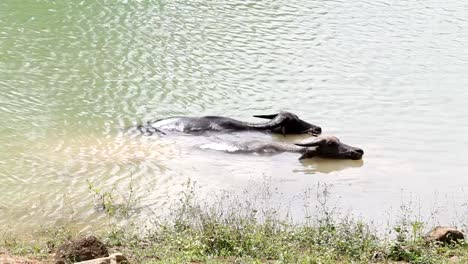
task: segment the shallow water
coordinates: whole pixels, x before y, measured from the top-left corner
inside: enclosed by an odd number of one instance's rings
[[[378,220],[392,208],[397,208],[408,195],[418,200],[422,207],[432,208],[436,205],[447,209],[444,220],[455,220],[452,207],[458,208],[467,203],[468,163],[464,155],[468,145],[468,73],[468,5],[466,1],[226,1],[96,1],[2,0],[0,6],[0,225],[19,230],[54,224],[73,224],[88,227],[105,221],[105,216],[94,208],[88,182],[104,189],[126,193],[130,182],[140,197],[137,208],[155,213],[178,197],[189,177],[196,182],[201,195],[209,195],[216,190],[240,190],[267,179],[287,199],[320,182],[333,185],[333,191],[340,196],[342,205],[365,217]],[[362,161],[298,160],[298,154],[290,153],[271,156],[253,155],[236,155],[196,148],[201,142],[224,141],[223,135],[162,137],[140,137],[127,132],[127,128],[146,121],[177,115],[224,115],[254,122],[253,114],[271,114],[281,110],[288,110],[323,128],[325,133],[336,135],[345,143],[363,148],[366,152]],[[247,133],[230,136],[235,139],[293,140],[298,139]]]

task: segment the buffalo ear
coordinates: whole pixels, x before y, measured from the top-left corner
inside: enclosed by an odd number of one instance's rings
[[[277,117],[279,115],[277,114],[274,114],[270,115],[254,115],[254,117],[266,119],[273,119]]]

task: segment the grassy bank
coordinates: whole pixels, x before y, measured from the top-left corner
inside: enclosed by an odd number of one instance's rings
[[[306,216],[306,220],[296,224],[287,214],[280,214],[277,208],[258,209],[252,201],[241,201],[239,197],[225,196],[215,204],[198,201],[191,190],[186,192],[178,205],[167,218],[154,221],[149,225],[128,224],[123,226],[110,223],[108,229],[93,233],[110,247],[111,251],[122,252],[133,263],[324,263],[383,263],[399,261],[413,263],[468,263],[468,244],[463,243],[446,245],[425,242],[422,235],[429,227],[418,221],[413,221],[406,215],[394,226],[386,228],[386,232],[379,231],[374,227],[350,216],[340,215],[336,208],[330,208],[327,204],[328,191],[324,188],[316,197],[319,202]],[[45,229],[39,239],[34,242],[19,241],[4,234],[1,246],[4,252],[15,255],[26,256],[46,263],[52,260],[52,253],[60,243],[81,234],[63,228]],[[131,217],[129,203],[123,208],[101,198],[104,211],[111,220],[120,216]]]

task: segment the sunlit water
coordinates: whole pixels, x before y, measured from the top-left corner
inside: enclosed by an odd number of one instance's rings
[[[379,220],[410,197],[429,210],[438,207],[443,208],[442,221],[457,221],[460,212],[449,208],[462,208],[468,199],[468,164],[465,152],[468,147],[468,1],[223,1],[95,1],[1,0],[0,6],[0,226],[19,230],[57,224],[72,224],[89,228],[106,220],[104,213],[93,207],[89,185],[125,195],[131,185],[138,197],[137,208],[142,218],[156,214],[177,199],[189,178],[196,183],[199,194],[206,197],[219,190],[242,190],[267,180],[286,200],[319,183],[332,184],[333,193],[341,197],[341,205],[367,218]],[[366,150],[363,161],[299,160],[299,154],[289,153],[271,156],[253,155],[237,155],[198,148],[202,143],[224,141],[224,135],[144,137],[130,133],[125,129],[142,122],[177,115],[223,115],[254,122],[253,114],[271,114],[280,110],[288,110],[323,128],[325,133],[338,136],[343,142]],[[294,140],[298,138],[241,133],[228,137],[237,140],[260,138],[267,140]],[[300,218],[300,204],[293,211]]]

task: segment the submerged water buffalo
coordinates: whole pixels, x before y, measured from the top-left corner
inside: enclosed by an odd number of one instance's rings
[[[315,156],[319,157],[330,158],[345,159],[360,160],[365,152],[361,149],[356,147],[350,146],[341,142],[338,138],[334,136],[324,135],[320,135],[310,140],[299,143],[294,144],[299,147],[302,147],[307,149],[299,159],[304,159],[311,158]]]
[[[165,134],[166,131],[176,131],[189,133],[192,132],[215,131],[234,130],[232,131],[253,130],[285,134],[301,134],[305,133],[316,134],[321,134],[321,128],[317,126],[304,121],[294,114],[289,112],[279,112],[281,113],[270,115],[255,115],[254,117],[268,119],[270,120],[268,122],[256,123],[245,122],[226,117],[216,116],[190,117],[173,117],[145,123],[147,124],[138,126],[138,130],[147,135],[151,135],[155,133]]]
[[[302,142],[293,144],[280,142],[256,141],[247,142],[239,144],[225,145],[220,148],[219,143],[217,147],[213,144],[208,144],[200,147],[206,149],[215,149],[233,153],[268,153],[293,152],[302,154],[299,159],[306,159],[315,157],[319,157],[341,159],[348,159],[357,160],[361,159],[364,153],[362,149],[344,144],[337,138],[333,136],[320,135],[316,135],[312,138]]]

